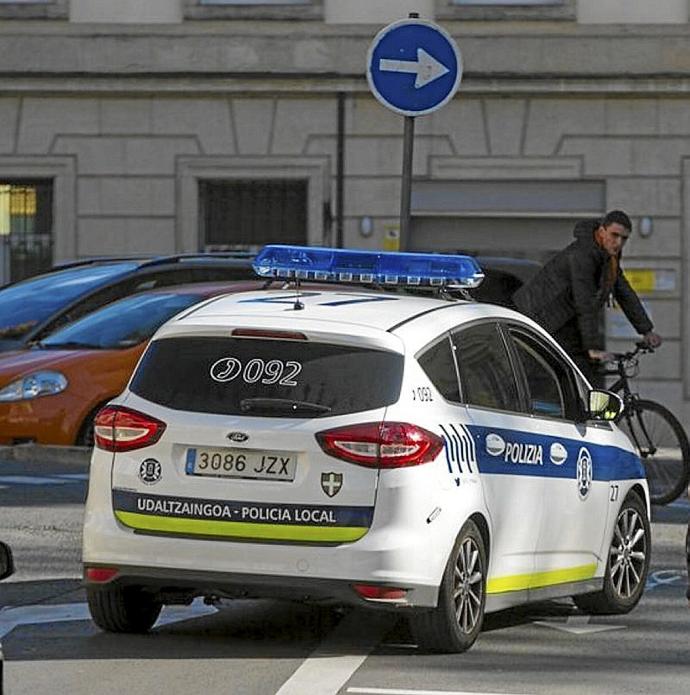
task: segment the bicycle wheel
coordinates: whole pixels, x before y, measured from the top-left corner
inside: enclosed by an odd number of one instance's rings
[[[651,502],[658,505],[664,505],[676,499],[686,488],[690,474],[690,444],[682,426],[676,418],[667,408],[656,402],[639,399],[630,406],[632,410],[622,418],[619,424],[637,448],[646,472]]]

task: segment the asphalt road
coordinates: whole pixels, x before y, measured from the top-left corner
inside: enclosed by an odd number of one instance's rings
[[[0,638],[4,654],[4,695],[68,694],[73,695],[203,694],[260,695],[451,695],[475,693],[512,695],[649,693],[686,695],[690,690],[690,614],[684,594],[686,581],[683,541],[690,506],[684,501],[654,511],[652,570],[645,595],[636,610],[624,616],[590,618],[578,613],[569,601],[551,602],[487,616],[483,633],[473,649],[462,655],[421,654],[402,623],[387,615],[353,612],[346,613],[271,601],[232,601],[209,607],[198,601],[190,607],[167,609],[150,635],[122,636],[101,633],[89,620],[80,583],[80,532],[86,486],[84,464],[2,461],[0,453],[0,537],[13,547],[18,572],[0,585]]]

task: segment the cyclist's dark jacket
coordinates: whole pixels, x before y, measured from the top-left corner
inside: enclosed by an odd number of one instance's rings
[[[549,261],[535,276],[516,292],[513,298],[518,309],[535,320],[558,339],[566,350],[572,354],[592,349],[603,350],[605,342],[600,330],[601,312],[610,294],[617,301],[629,321],[641,335],[653,329],[653,325],[635,293],[625,278],[619,262],[615,282],[607,287],[608,253],[595,242],[594,233],[600,224],[600,220],[586,220],[577,223],[574,230],[575,241]]]

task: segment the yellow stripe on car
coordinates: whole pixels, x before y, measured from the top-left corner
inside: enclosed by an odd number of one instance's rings
[[[594,563],[573,567],[541,572],[490,578],[487,582],[486,594],[496,594],[514,591],[539,588],[594,578],[597,565]]]
[[[266,524],[194,519],[187,519],[146,515],[121,511],[115,511],[116,518],[124,525],[137,530],[239,539],[273,540],[307,542],[353,542],[363,537],[369,529],[365,527],[324,527],[293,525]]]

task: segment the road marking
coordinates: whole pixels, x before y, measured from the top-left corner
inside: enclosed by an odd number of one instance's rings
[[[24,625],[44,624],[71,621],[86,621],[91,619],[87,603],[74,603],[70,604],[56,604],[36,605],[0,608],[0,640],[16,627]],[[203,599],[198,598],[188,607],[173,606],[164,608],[159,619],[153,629],[169,624],[199,617],[217,612],[217,608],[203,603]]]
[[[154,630],[162,626],[191,619],[214,614],[219,610],[217,606],[205,604],[202,597],[198,597],[188,606],[168,606],[163,609],[159,618],[153,628]]]
[[[685,575],[681,570],[673,569],[661,569],[650,574],[647,579],[645,590],[651,590],[660,586],[680,584],[684,579]]]
[[[6,475],[0,477],[0,486],[5,487],[9,485],[61,485],[80,482],[88,480],[88,474],[57,474],[49,476]]]
[[[380,642],[383,636],[394,624],[395,617],[385,614],[369,615],[366,620],[366,630],[362,629],[362,615],[354,612],[343,619],[338,625],[302,664],[277,692],[276,695],[304,695],[304,693],[317,693],[321,695],[335,695],[361,665],[370,653]]]
[[[17,626],[68,621],[75,621],[90,620],[87,603],[74,603],[72,604],[44,605],[34,605],[11,608],[4,608],[0,610],[0,640]]]
[[[471,691],[424,690],[412,689],[396,689],[365,687],[349,687],[346,692],[349,693],[355,693],[363,695],[512,695],[508,693],[491,693]]]
[[[565,623],[550,621],[534,621],[534,624],[555,629],[577,635],[586,634],[590,634],[613,630],[624,629],[628,626],[620,625],[588,625],[591,616],[587,615],[573,615],[568,617]]]

